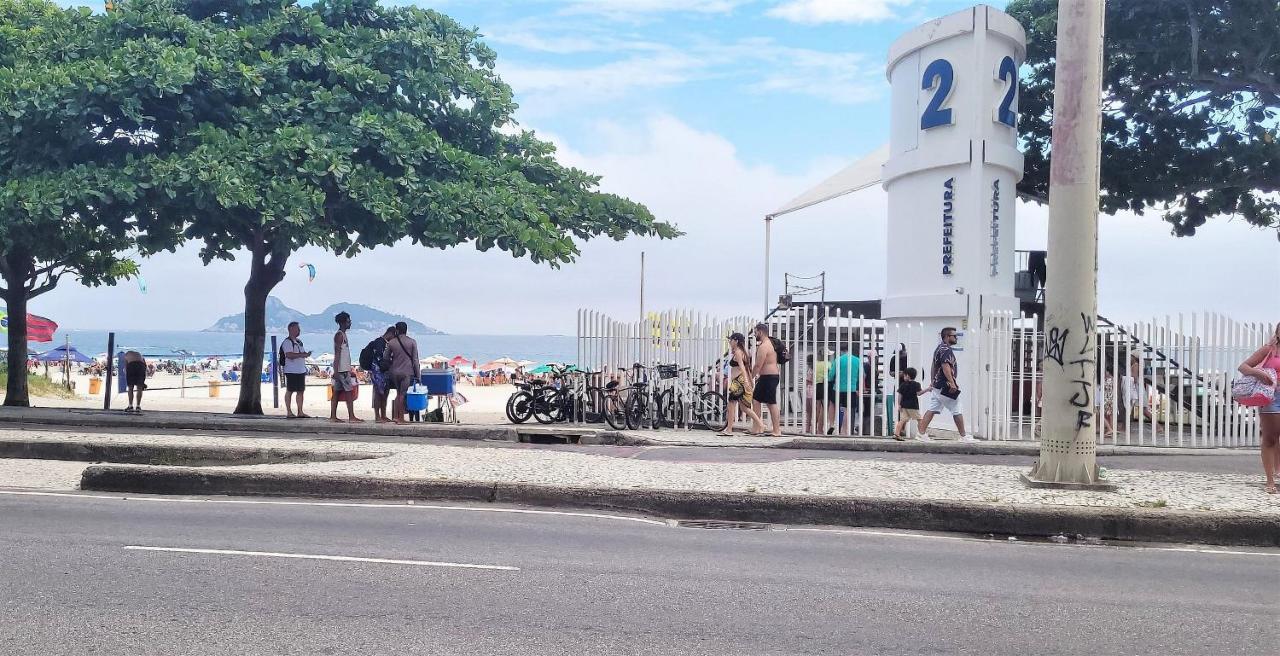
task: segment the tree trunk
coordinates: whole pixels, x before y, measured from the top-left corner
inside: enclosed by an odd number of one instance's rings
[[[13,280],[5,279],[7,290],[4,294],[8,316],[8,373],[4,406],[30,407],[27,363],[28,359],[27,340],[27,320],[28,292],[24,280]]]
[[[253,247],[250,279],[244,288],[245,302],[245,330],[243,352],[243,364],[239,398],[234,414],[262,415],[261,390],[261,375],[264,359],[266,325],[265,310],[267,298],[276,285],[284,279],[284,269],[288,256],[287,252],[273,251],[271,244],[259,241]]]

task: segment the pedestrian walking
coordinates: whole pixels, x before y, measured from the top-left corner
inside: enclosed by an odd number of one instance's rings
[[[768,410],[772,430],[770,435],[781,438],[781,418],[779,408],[778,395],[781,371],[780,366],[782,359],[775,343],[771,338],[768,324],[758,323],[753,331],[756,342],[756,351],[753,371],[756,383],[754,391],[754,402],[762,410],[757,410],[757,414],[762,417],[764,408]]]
[[[932,392],[929,407],[920,421],[918,440],[930,442],[931,438],[927,431],[932,419],[944,410],[951,414],[962,442],[974,442],[976,439],[966,433],[962,406],[960,398],[961,391],[956,380],[958,368],[953,348],[958,342],[957,330],[953,327],[946,327],[940,333],[941,342],[934,351],[931,369],[931,386]]]
[[[913,437],[921,417],[920,413],[919,396],[925,392],[920,384],[916,379],[919,372],[913,367],[906,367],[900,371],[900,376],[895,396],[896,414],[898,418],[896,422],[894,433],[895,440],[902,441]]]
[[[335,358],[333,363],[331,413],[330,422],[343,423],[337,416],[338,404],[342,402],[346,404],[348,417],[347,421],[354,423],[364,423],[354,414],[354,402],[358,396],[359,383],[352,369],[352,359],[346,332],[351,326],[350,314],[344,311],[334,316],[338,327],[333,340]]]
[[[842,343],[839,350],[840,354],[830,368],[828,384],[830,392],[833,396],[831,408],[833,422],[826,434],[831,435],[838,431],[841,436],[852,436],[852,428],[855,424],[859,406],[859,391],[862,366],[858,346]]]
[[[727,438],[733,436],[740,411],[750,417],[753,425],[748,434],[755,435],[764,434],[764,423],[753,408],[754,382],[751,377],[752,363],[746,347],[746,339],[742,333],[734,333],[729,337],[730,355],[728,365],[730,369],[727,400],[726,428],[718,434]]]
[[[376,423],[388,423],[392,420],[387,416],[387,404],[389,396],[389,384],[387,371],[388,363],[386,356],[387,343],[396,336],[396,328],[392,326],[386,329],[382,335],[371,340],[361,351],[359,361],[361,369],[369,372],[372,391],[372,406],[374,411]]]
[[[142,410],[141,406],[143,393],[147,388],[145,382],[148,370],[146,360],[138,351],[131,350],[124,353],[124,358],[128,405],[125,412],[141,414]]]
[[[1276,476],[1280,474],[1280,393],[1275,393],[1271,404],[1259,408],[1259,417],[1261,437],[1261,456],[1264,472],[1266,493],[1277,494]],[[1253,377],[1266,386],[1274,387],[1280,382],[1277,378],[1277,373],[1280,369],[1280,324],[1278,324],[1273,335],[1237,368],[1242,375]]]
[[[407,336],[407,322],[399,322],[395,325],[396,333],[387,344],[387,358],[389,362],[388,374],[389,388],[397,391],[397,395],[393,402],[393,421],[398,424],[405,424],[406,395],[410,386],[415,384],[420,380],[421,368],[418,351],[418,346],[415,340]]]
[[[280,347],[281,362],[286,382],[285,406],[287,418],[309,418],[304,409],[307,370],[306,360],[312,353],[306,350],[300,338],[300,324],[296,320],[287,325],[288,335]],[[292,403],[296,398],[296,412]]]

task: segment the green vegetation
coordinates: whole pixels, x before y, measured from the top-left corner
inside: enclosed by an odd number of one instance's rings
[[[60,383],[55,382],[50,378],[41,374],[26,376],[27,389],[30,396],[45,398],[76,398],[76,395]],[[6,386],[8,382],[8,370],[7,366],[0,365],[0,386]]]
[[[1109,214],[1122,210],[1162,212],[1176,235],[1189,236],[1215,216],[1239,216],[1255,226],[1280,228],[1280,143],[1276,143],[1280,105],[1280,5],[1274,0],[1207,0],[1188,2],[1140,0],[1110,0],[1106,5],[1103,135],[1100,208]],[[1048,199],[1058,0],[1014,0],[1007,11],[1027,28],[1029,77],[1025,75],[1019,101],[1026,169],[1018,191],[1043,199]]]
[[[555,266],[574,260],[580,239],[645,235],[672,238],[680,233],[631,200],[598,192],[598,177],[557,163],[552,145],[515,126],[513,92],[494,72],[496,56],[475,33],[435,10],[378,4],[377,0],[320,0],[303,6],[294,0],[127,0],[98,15],[84,9],[62,10],[46,0],[0,0],[0,133],[0,260],[11,318],[25,317],[27,297],[50,290],[61,275],[72,274],[88,284],[110,283],[137,272],[133,263],[118,254],[132,247],[144,255],[197,240],[204,262],[247,254],[250,264],[245,293],[244,369],[261,368],[267,296],[284,277],[289,257],[307,245],[345,256],[407,240],[432,249],[468,244]],[[246,376],[235,412],[261,415],[260,384]],[[11,361],[25,360],[25,328],[18,319],[10,331]],[[26,404],[26,389],[12,384],[7,404]]]

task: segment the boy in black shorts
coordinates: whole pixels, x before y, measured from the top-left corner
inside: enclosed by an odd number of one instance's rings
[[[896,441],[904,441],[908,437],[904,429],[908,427],[915,427],[920,418],[919,395],[923,393],[922,386],[915,380],[918,372],[914,367],[908,367],[903,370],[896,393],[897,419],[894,435]]]

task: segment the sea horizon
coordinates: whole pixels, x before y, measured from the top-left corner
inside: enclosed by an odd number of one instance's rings
[[[61,347],[69,341],[77,350],[91,357],[107,352],[108,336],[112,332],[116,334],[115,350],[137,350],[148,358],[175,359],[185,356],[203,358],[213,356],[228,360],[240,359],[243,355],[243,333],[193,330],[103,330],[59,327],[51,342],[28,342],[28,349],[34,353]],[[461,355],[480,364],[503,357],[539,362],[574,362],[577,357],[576,337],[564,335],[438,334],[412,335],[418,342],[421,357],[439,354],[451,358]],[[303,333],[300,337],[305,346],[317,355],[332,352],[332,332],[320,333]],[[381,335],[376,332],[351,330],[348,334],[348,340],[354,359],[366,343]],[[272,334],[267,334],[265,351],[269,350]],[[281,342],[286,335],[280,333],[277,337]]]

